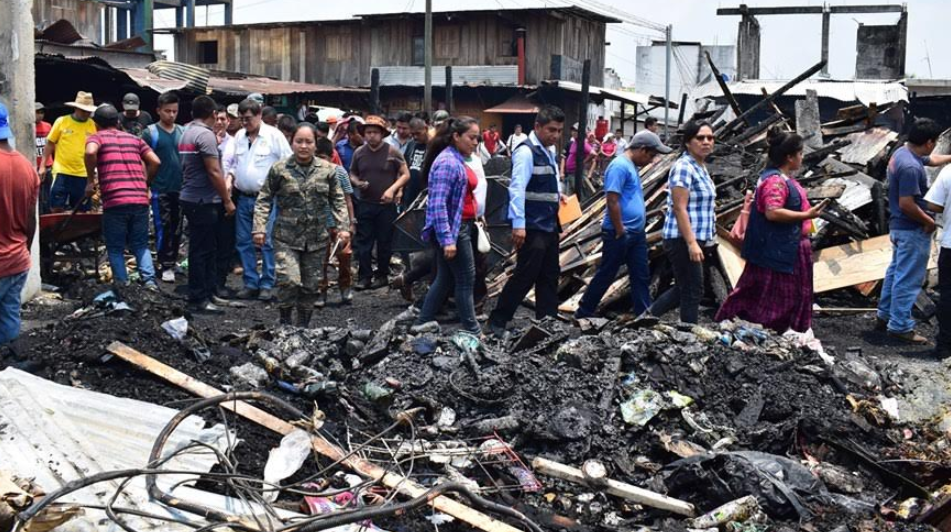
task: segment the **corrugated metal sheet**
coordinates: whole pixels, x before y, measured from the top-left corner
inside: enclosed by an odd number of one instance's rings
[[[589,86],[589,92],[590,96],[596,98],[602,98],[619,101],[629,104],[647,106],[663,105],[664,99],[660,97],[642,94],[629,91],[610,89],[594,86]],[[579,93],[582,91],[582,85],[579,83],[561,80],[554,80],[550,81],[544,81],[543,84]],[[670,102],[670,109],[679,109],[678,103]]]
[[[156,405],[60,385],[12,368],[0,372],[0,465],[18,475],[35,478],[38,485],[49,493],[70,481],[105,471],[144,467],[157,434],[177,411]],[[225,430],[220,424],[207,430],[203,419],[193,416],[185,420],[171,437],[167,448],[172,451],[194,440],[203,441],[223,449],[226,445]],[[143,476],[128,486],[115,505],[172,517],[177,513],[148,500]],[[105,505],[120,483],[110,482],[98,484],[64,497],[61,501]],[[98,511],[87,510],[86,515],[56,530],[93,530],[104,531],[121,530]],[[216,462],[214,455],[189,453],[175,458],[165,467],[207,473]],[[192,530],[186,527],[128,517],[129,525],[139,530]],[[167,487],[183,477],[161,476],[160,485]]]
[[[214,74],[207,83],[210,90],[237,95],[244,95],[256,92],[266,95],[279,95],[300,94],[333,92],[338,93],[369,94],[369,89],[324,85],[291,81],[286,81],[263,77],[223,77]]]
[[[144,88],[148,88],[160,93],[170,90],[181,90],[187,86],[190,82],[179,80],[170,80],[151,73],[147,69],[141,68],[125,68],[120,70],[129,76],[135,83]]]
[[[841,162],[864,166],[877,157],[881,155],[890,144],[898,139],[898,133],[885,128],[875,128],[851,134],[846,137],[852,143],[839,150]]]
[[[209,79],[211,74],[209,70],[189,64],[169,61],[157,61],[148,65],[148,71],[153,74],[161,78],[187,82],[187,87],[193,91],[199,93],[205,93],[208,85]]]
[[[518,82],[518,67],[513,65],[494,66],[489,64],[482,66],[453,66],[452,72],[453,80],[453,86],[516,86]],[[379,66],[380,86],[396,86],[419,87],[424,86],[424,67],[400,66]],[[437,74],[444,71],[444,66],[434,67],[432,81],[433,86],[445,86],[445,76]]]
[[[533,114],[539,112],[539,107],[534,103],[527,99],[524,95],[517,94],[504,102],[491,108],[483,110],[483,113],[518,114]]]
[[[468,0],[440,0],[433,3],[433,13],[440,13],[483,12],[488,11],[494,12],[528,10],[567,11],[583,17],[605,22],[616,23],[622,22],[617,16],[608,9],[590,3],[582,6],[577,2],[569,0],[520,0],[503,5],[501,2],[496,5],[473,3]],[[413,2],[409,11],[399,9],[399,2],[383,7],[373,13],[357,14],[353,16],[364,18],[410,14],[421,14],[425,12],[424,2]]]
[[[785,93],[786,96],[805,97],[807,90],[815,90],[820,97],[830,98],[844,102],[859,102],[867,106],[874,103],[880,106],[892,103],[908,101],[908,89],[901,82],[887,81],[838,81],[811,79],[800,83]],[[732,93],[742,95],[762,95],[763,87],[771,94],[786,84],[787,80],[746,80],[728,84]],[[692,94],[693,98],[714,97],[722,96],[722,91],[714,81],[696,89]]]

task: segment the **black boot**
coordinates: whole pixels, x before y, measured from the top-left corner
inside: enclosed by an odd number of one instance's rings
[[[312,308],[299,307],[297,317],[297,326],[301,328],[308,328],[313,314]]]
[[[289,307],[285,308],[283,307],[279,309],[280,315],[280,325],[291,325],[292,321],[293,308]]]

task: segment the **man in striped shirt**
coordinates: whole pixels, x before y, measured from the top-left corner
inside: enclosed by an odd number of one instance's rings
[[[113,105],[103,104],[92,115],[98,131],[86,140],[85,163],[89,180],[85,195],[92,196],[98,183],[101,193],[103,207],[102,226],[110,265],[115,283],[121,286],[129,283],[124,254],[127,244],[135,257],[141,280],[148,288],[157,290],[155,274],[149,246],[149,210],[150,200],[148,184],[158,171],[160,160],[146,143],[140,138],[119,130],[119,113]]]

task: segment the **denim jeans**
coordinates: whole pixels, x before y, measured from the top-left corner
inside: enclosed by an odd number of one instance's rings
[[[474,303],[475,261],[471,239],[472,221],[463,221],[456,243],[456,254],[453,259],[447,260],[441,247],[435,246],[436,265],[437,271],[435,280],[426,295],[418,320],[420,324],[432,321],[446,299],[453,283],[455,284],[455,302],[462,328],[477,335],[482,331],[476,319]]]
[[[674,275],[675,285],[659,296],[650,309],[651,314],[659,317],[679,306],[680,320],[685,323],[696,324],[699,320],[699,309],[704,290],[704,263],[691,261],[689,255],[689,249],[686,242],[683,238],[664,239],[663,248],[670,261]],[[709,248],[700,243],[704,251],[704,261],[710,258],[706,255],[714,248]]]
[[[877,314],[878,318],[888,322],[888,330],[895,333],[904,333],[914,330],[915,322],[912,318],[912,309],[924,282],[931,250],[932,236],[919,229],[913,230],[891,230],[890,237],[893,248],[892,260],[886,272]]]
[[[50,209],[57,209],[70,210],[85,199],[85,190],[88,180],[84,177],[78,177],[60,173],[55,178],[51,187],[50,194]],[[90,202],[86,202],[79,210],[81,212],[87,212],[90,208]]]
[[[198,203],[183,201],[181,203],[183,213],[188,223],[188,298],[191,303],[200,303],[208,300],[214,293],[218,276],[217,268],[218,248],[218,237],[217,233],[222,211],[221,205],[216,203]]]
[[[11,342],[19,336],[20,328],[20,317],[21,293],[29,272],[25,271],[20,273],[0,278],[0,344]]]
[[[618,272],[622,264],[627,266],[631,289],[632,304],[635,315],[641,315],[651,304],[649,287],[650,275],[646,237],[644,231],[628,231],[622,238],[617,238],[613,230],[602,232],[602,255],[599,267],[582,298],[576,315],[583,318],[593,316],[605,293],[616,280]]]
[[[155,281],[155,272],[149,245],[149,207],[145,205],[123,205],[103,210],[102,218],[103,234],[105,241],[109,262],[115,282],[122,283],[128,282],[128,275],[125,264],[125,249],[129,249],[135,257],[138,270],[142,281],[146,283]]]
[[[262,257],[262,269],[259,275],[257,265],[257,249],[252,240],[252,229],[256,199],[239,193],[236,204],[235,237],[235,245],[243,267],[243,282],[245,287],[253,290],[264,289],[273,289],[275,282],[275,266],[274,249],[272,243],[273,228],[276,215],[276,209],[272,208],[266,229],[267,233],[265,244],[260,248]]]

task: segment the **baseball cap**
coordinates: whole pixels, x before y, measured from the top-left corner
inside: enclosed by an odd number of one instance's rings
[[[41,111],[45,110],[45,107],[43,103],[39,102],[35,102],[35,111]]]
[[[235,103],[231,103],[226,107],[226,111],[227,115],[233,118],[240,118],[239,108],[239,104]]]
[[[7,109],[4,104],[0,103],[0,140],[8,139],[12,137],[12,132],[9,126],[9,114]]]
[[[259,93],[252,93],[247,96],[247,99],[253,100],[263,105],[265,100],[263,95]]]
[[[447,120],[450,116],[448,112],[444,110],[437,110],[433,116],[433,121],[437,123]]]
[[[648,130],[644,130],[634,135],[630,143],[626,149],[632,149],[645,148],[653,150],[661,154],[666,154],[670,153],[674,150],[663,143],[659,136]]]
[[[123,110],[127,111],[138,110],[140,107],[140,100],[138,96],[134,93],[127,93],[122,100],[122,104]]]

